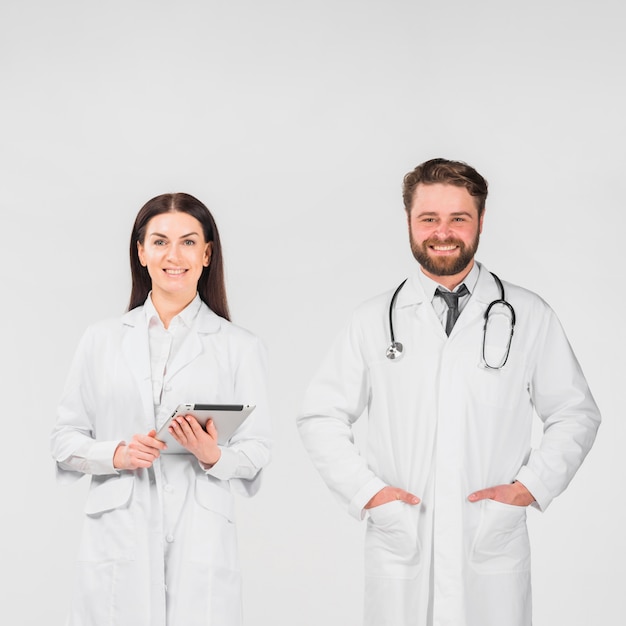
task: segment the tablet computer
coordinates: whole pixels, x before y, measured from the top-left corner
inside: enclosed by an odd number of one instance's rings
[[[179,405],[158,431],[155,437],[167,444],[167,449],[161,453],[190,453],[177,442],[169,431],[169,426],[176,417],[192,414],[204,428],[208,419],[212,419],[217,430],[218,436],[218,444],[223,445],[227,442],[254,409],[256,405],[214,404],[197,404],[188,403]]]

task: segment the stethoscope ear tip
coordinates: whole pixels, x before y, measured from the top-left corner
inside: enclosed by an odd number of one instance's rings
[[[400,357],[403,353],[403,347],[402,343],[395,341],[391,343],[386,352],[386,357],[391,360],[394,360]]]

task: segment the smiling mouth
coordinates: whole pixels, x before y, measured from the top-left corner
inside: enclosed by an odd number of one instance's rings
[[[166,274],[175,276],[176,275],[180,275],[186,272],[188,270],[184,269],[163,269]]]
[[[437,252],[449,252],[458,249],[458,245],[432,245],[428,247]]]

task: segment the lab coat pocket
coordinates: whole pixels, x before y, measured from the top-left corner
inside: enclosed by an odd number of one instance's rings
[[[103,477],[97,476],[93,476],[85,507],[85,514],[92,516],[97,516],[105,512],[126,505],[129,501],[133,490],[134,480],[134,476],[127,474]]]
[[[201,476],[196,480],[195,489],[195,500],[197,505],[194,509],[188,536],[193,549],[189,556],[190,562],[197,562],[205,564],[209,570],[214,572],[220,569],[239,571],[236,531],[234,521],[234,502],[227,483],[222,486],[220,481],[210,479],[205,476]]]
[[[136,525],[130,503],[134,488],[134,476],[127,474],[112,476],[93,476],[85,507],[85,516],[79,553],[79,561],[98,562],[116,560],[135,560],[135,531]]]
[[[530,546],[526,523],[526,507],[511,505],[492,500],[483,500],[482,505],[481,519],[472,548],[470,561],[476,572],[483,574],[491,574],[526,571],[530,569]]]
[[[520,401],[519,396],[525,389],[524,381],[520,377],[520,372],[511,363],[507,363],[506,367],[499,369],[490,369],[481,364],[479,364],[468,370],[470,374],[469,379],[472,391],[473,398],[480,408],[481,412],[485,408],[510,409],[518,406]]]
[[[212,482],[205,476],[201,476],[196,480],[195,491],[196,502],[204,508],[219,514],[224,517],[230,522],[234,522],[234,506],[233,497],[230,490]]]
[[[420,509],[420,505],[410,505],[400,501],[393,501],[368,510],[369,516],[365,542],[365,570],[366,576],[381,578],[393,578],[410,579],[415,577],[419,571],[421,552],[418,536],[418,521]]]

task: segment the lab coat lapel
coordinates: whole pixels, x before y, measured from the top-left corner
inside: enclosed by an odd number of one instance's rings
[[[187,335],[180,348],[169,365],[165,378],[168,381],[178,372],[192,362],[202,354],[204,349],[204,345],[202,339],[203,335],[218,332],[221,325],[221,318],[214,313],[204,304],[202,304],[191,331]]]
[[[451,333],[451,337],[460,332],[467,326],[474,322],[479,317],[483,317],[489,303],[500,298],[500,292],[494,279],[490,272],[481,264],[479,264],[480,270],[478,280],[467,304],[461,313]]]
[[[148,427],[152,429],[154,422],[154,406],[152,396],[151,372],[148,330],[143,307],[138,307],[125,314],[122,319],[124,330],[122,341],[122,353],[136,381],[145,415],[148,419]]]
[[[474,321],[478,317],[482,317],[489,303],[500,298],[500,292],[492,275],[484,265],[478,263],[480,270],[478,280],[466,306],[459,317],[451,333],[452,337]],[[417,274],[413,274],[408,280],[398,295],[395,308],[417,305],[416,311],[418,316],[424,323],[428,323],[437,334],[446,337],[445,331],[423,290],[422,284]]]
[[[416,314],[421,323],[428,324],[433,332],[445,339],[447,337],[444,329],[437,316],[431,303],[427,298],[420,280],[418,274],[414,273],[408,280],[398,295],[395,307],[399,309],[404,307],[415,306],[416,310]],[[418,267],[416,272],[422,271]]]

